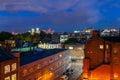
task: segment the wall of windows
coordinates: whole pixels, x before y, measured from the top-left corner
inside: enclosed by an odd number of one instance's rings
[[[12,63],[12,64],[9,64],[4,66],[4,73],[6,76],[8,74],[10,75],[4,78],[4,80],[17,80],[17,76],[15,72],[14,74],[11,74],[11,72],[15,71],[17,69],[17,63]],[[9,73],[10,73],[10,74]]]
[[[18,75],[14,74],[13,75],[5,77],[4,80],[17,80],[17,76]]]
[[[4,68],[4,73],[6,74],[10,72],[11,71],[15,71],[17,67],[17,65],[18,64],[14,63],[10,65],[5,65]]]

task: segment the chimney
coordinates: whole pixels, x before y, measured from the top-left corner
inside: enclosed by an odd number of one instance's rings
[[[100,35],[99,31],[95,30],[92,32],[92,37],[100,37]]]

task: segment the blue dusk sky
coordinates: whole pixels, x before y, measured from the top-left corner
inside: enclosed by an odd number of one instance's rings
[[[13,32],[11,31],[18,32],[23,32],[27,31],[32,28],[39,27],[42,29],[52,28],[53,30],[58,31],[68,31],[79,30],[83,29],[87,27],[92,27],[95,29],[101,29],[108,28],[108,29],[112,28],[116,28],[116,29],[120,28],[120,0],[0,0],[0,31],[8,31]]]

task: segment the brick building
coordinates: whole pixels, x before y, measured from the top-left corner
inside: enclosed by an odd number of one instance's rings
[[[19,58],[16,57],[7,52],[4,48],[1,47],[0,50],[0,80],[19,80],[19,76],[17,75],[19,75],[18,70],[19,72]]]
[[[98,31],[94,31],[93,34],[92,38],[85,44],[85,53],[84,64],[82,78],[84,80],[120,80],[120,68],[119,70],[120,66],[120,37],[101,37],[100,38],[99,33]]]
[[[69,67],[70,58],[70,54],[69,50],[63,49],[55,49],[39,51],[26,52],[22,53],[15,52],[10,54],[11,53],[6,52],[4,49],[0,48],[0,80],[54,80],[60,77],[70,66]]]
[[[69,58],[70,54],[69,50],[61,49],[50,49],[52,50],[47,50],[43,51],[30,54],[29,55],[28,57],[27,55],[21,56],[20,65],[20,80],[54,80],[56,79],[64,73],[69,67],[70,60]]]

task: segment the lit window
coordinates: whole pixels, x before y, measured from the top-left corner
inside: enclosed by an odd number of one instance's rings
[[[9,75],[7,78],[6,76],[4,80],[10,80],[10,79]]]
[[[73,49],[73,47],[69,47],[69,49]]]
[[[104,48],[103,45],[100,45],[100,49],[103,49]]]
[[[12,43],[15,43],[13,40]]]
[[[116,73],[114,73],[114,79],[118,79],[118,74]]]
[[[52,71],[51,73],[50,71],[50,75],[53,75]]]
[[[13,63],[12,66],[12,71],[16,70],[16,63]]]
[[[60,54],[59,57],[62,57],[62,54]]]
[[[106,49],[110,48],[108,47],[110,46],[106,45]]]
[[[17,80],[16,75],[17,74],[13,74],[12,76],[12,80]]]
[[[9,72],[10,72],[10,65],[6,65],[4,68],[4,72],[5,74]]]

